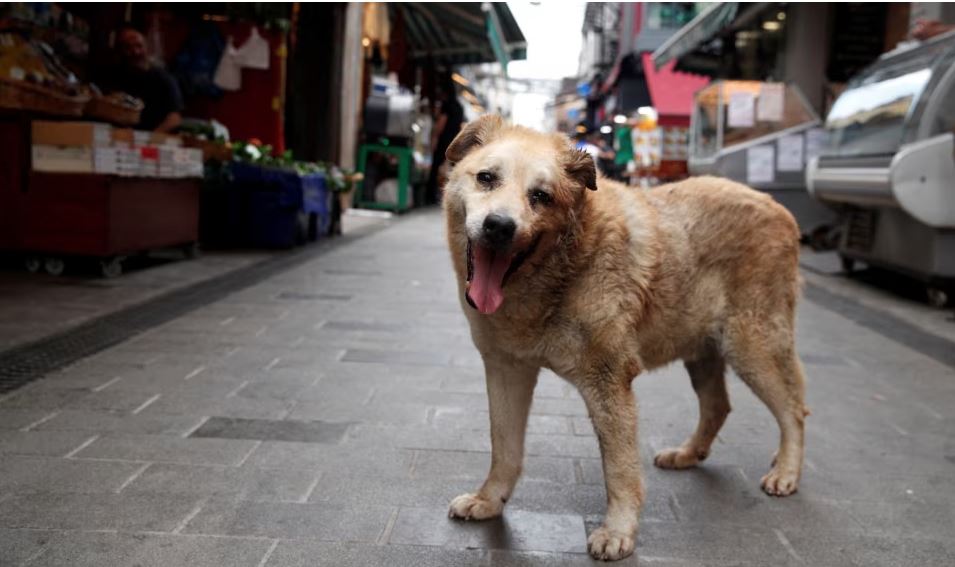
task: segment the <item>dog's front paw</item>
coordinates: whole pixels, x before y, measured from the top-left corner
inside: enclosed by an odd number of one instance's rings
[[[667,469],[682,469],[694,467],[700,462],[705,459],[706,455],[681,446],[682,447],[664,449],[657,453],[654,459],[654,465],[660,468]]]
[[[605,526],[601,526],[592,532],[588,539],[588,551],[592,557],[599,560],[610,561],[618,560],[627,557],[633,553],[635,545],[635,541],[633,535],[611,530]]]
[[[796,492],[798,488],[799,475],[797,471],[788,470],[776,463],[769,473],[762,477],[761,482],[762,489],[768,494],[774,496],[787,496]]]
[[[450,504],[449,515],[450,518],[458,518],[466,520],[483,520],[493,518],[499,516],[502,512],[504,504],[501,500],[493,501],[483,498],[476,494],[463,494],[453,499]]]

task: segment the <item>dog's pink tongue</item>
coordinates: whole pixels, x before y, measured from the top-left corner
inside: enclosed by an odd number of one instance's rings
[[[475,245],[473,249],[473,276],[467,293],[479,312],[483,314],[492,314],[503,304],[503,280],[510,263],[510,255],[505,253],[497,253],[479,245]]]

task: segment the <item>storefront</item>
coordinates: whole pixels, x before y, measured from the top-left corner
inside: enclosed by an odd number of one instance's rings
[[[286,122],[295,123],[311,106],[286,107],[287,88],[302,72],[303,51],[327,48],[337,36],[329,33],[321,43],[299,42],[303,11],[298,5],[82,5],[63,7],[53,3],[6,4],[0,7],[0,134],[5,150],[0,166],[5,182],[0,189],[0,251],[21,256],[27,268],[59,275],[68,264],[95,264],[105,277],[120,275],[124,257],[160,248],[178,247],[191,256],[199,245],[289,247],[327,233],[333,220],[333,188],[347,189],[350,178],[336,169],[339,117],[326,114],[309,136],[293,136],[287,145]],[[308,72],[337,77],[342,58],[334,54]],[[338,85],[326,80],[324,96],[331,100]],[[340,39],[343,20],[330,19]]]

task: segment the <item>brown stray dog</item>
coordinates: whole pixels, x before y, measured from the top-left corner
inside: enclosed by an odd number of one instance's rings
[[[704,460],[730,409],[724,377],[728,363],[772,412],[781,430],[780,445],[770,471],[760,481],[767,494],[783,496],[796,492],[803,457],[804,379],[794,346],[794,319],[798,287],[798,229],[791,215],[769,197],[726,179],[696,178],[646,191],[597,178],[592,158],[570,147],[567,138],[507,125],[498,117],[486,116],[466,126],[449,147],[446,157],[453,166],[444,196],[448,241],[473,339],[485,363],[491,425],[492,461],[487,479],[477,493],[460,495],[450,503],[450,517],[480,520],[500,515],[521,473],[527,419],[539,370],[547,367],[576,386],[584,399],[600,445],[608,502],[605,522],[587,538],[592,557],[612,561],[631,555],[644,491],[636,440],[637,410],[630,383],[638,374],[682,359],[699,398],[700,418],[696,431],[679,447],[662,450],[653,461],[661,468],[689,468]]]

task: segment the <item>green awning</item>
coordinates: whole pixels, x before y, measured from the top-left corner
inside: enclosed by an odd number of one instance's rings
[[[432,59],[449,64],[461,64],[498,62],[505,66],[509,61],[526,58],[526,41],[506,3],[400,3],[388,4],[394,18],[399,12],[404,24],[409,48],[409,54],[412,59]]]
[[[712,5],[702,12],[672,36],[652,54],[653,63],[657,68],[694,50],[699,45],[708,41],[726,27],[733,23],[739,11],[739,3],[733,2],[720,2]]]

